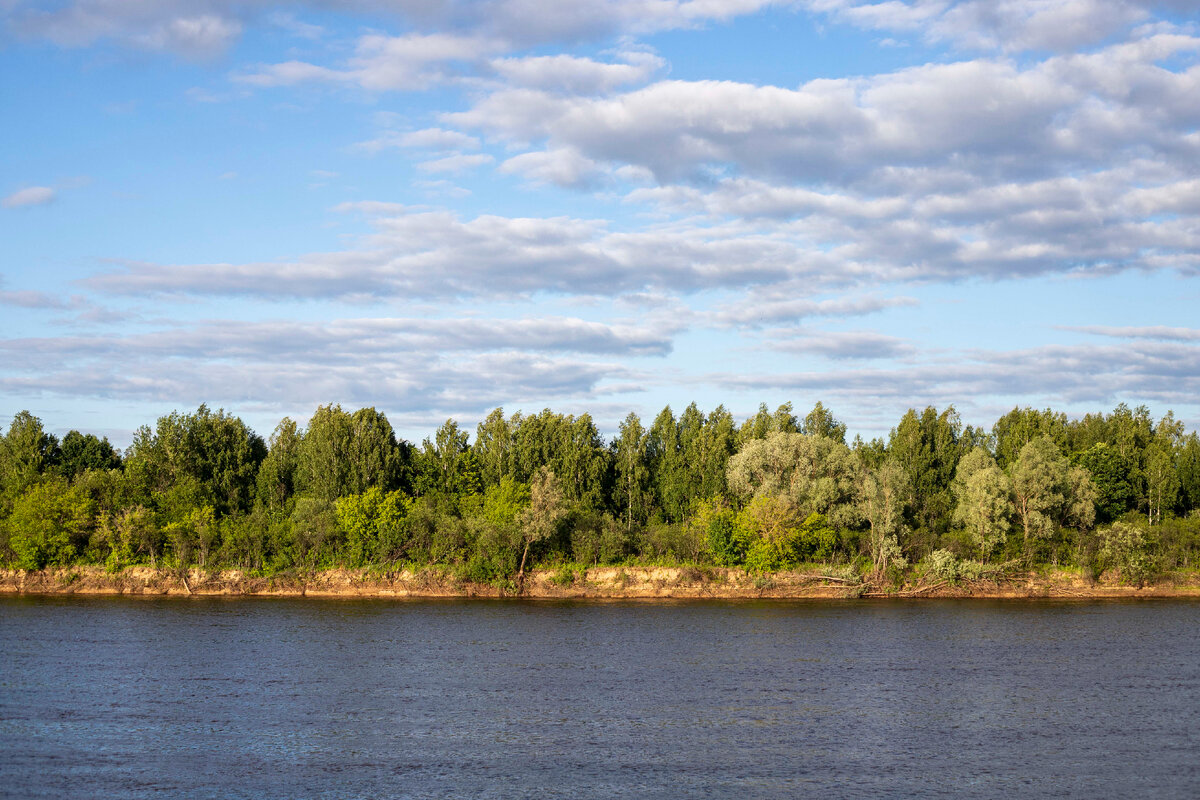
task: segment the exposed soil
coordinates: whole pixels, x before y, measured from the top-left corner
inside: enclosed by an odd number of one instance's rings
[[[216,571],[159,569],[134,566],[112,574],[98,565],[36,571],[0,570],[0,594],[205,595],[349,597],[498,597],[519,595],[546,598],[833,598],[1067,598],[1200,597],[1200,575],[1195,573],[1141,587],[1122,585],[1110,575],[1095,584],[1069,571],[1039,572],[1001,582],[935,583],[883,588],[848,582],[837,577],[800,572],[751,575],[740,569],[696,567],[595,567],[584,570],[538,570],[526,574],[522,589],[464,582],[438,569],[408,569],[393,571],[333,569],[308,573],[290,572],[262,578],[237,570]]]

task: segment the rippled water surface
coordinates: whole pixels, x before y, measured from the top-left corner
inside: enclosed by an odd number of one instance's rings
[[[0,795],[15,797],[418,798],[451,797],[930,797],[1200,797],[1200,603],[1187,601],[1101,602],[734,602],[342,601],[258,599],[4,598],[0,600]]]

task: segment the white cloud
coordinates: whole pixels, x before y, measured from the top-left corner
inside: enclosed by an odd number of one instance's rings
[[[14,208],[41,205],[49,203],[56,199],[57,193],[53,188],[42,186],[31,186],[16,191],[4,198],[0,203],[6,208]]]
[[[883,2],[863,2],[859,0],[804,0],[809,9],[862,28],[915,35],[933,43],[948,42],[967,49],[1015,51],[1035,50],[1063,52],[1096,44],[1146,19],[1148,3],[1131,0],[943,0],[887,0]]]
[[[684,294],[711,288],[744,287],[804,277],[812,293],[858,280],[836,261],[818,252],[806,252],[785,237],[734,224],[706,226],[667,225],[630,232],[609,231],[601,221],[566,218],[513,218],[485,214],[466,221],[447,211],[419,211],[389,204],[369,203],[346,205],[345,210],[360,210],[369,215],[375,231],[345,251],[311,254],[290,262],[176,265],[136,264],[83,281],[92,290],[131,295],[153,294],[242,295],[276,299],[361,296],[434,298],[520,296],[537,293],[613,296],[655,288]]]
[[[339,67],[333,68],[296,60],[262,66],[258,70],[235,75],[236,81],[262,87],[288,86],[308,82],[319,82],[351,85],[370,91],[420,90],[453,77],[452,64],[479,62],[491,54],[503,51],[507,46],[504,41],[481,36],[438,33],[425,34],[411,33],[398,36],[371,34],[360,37],[355,47],[355,55]]]
[[[134,43],[147,49],[180,53],[194,57],[209,57],[223,51],[241,34],[242,26],[236,21],[209,14],[199,16],[174,18],[131,38]]]
[[[564,92],[570,94],[595,94],[610,91],[622,85],[644,82],[665,66],[665,61],[654,54],[633,52],[624,54],[626,63],[603,63],[591,59],[567,55],[512,57],[492,60],[491,66],[508,85]]]
[[[434,173],[460,173],[493,162],[494,158],[487,154],[463,154],[459,153],[437,159],[421,162],[416,165],[419,171]]]
[[[628,324],[604,324],[560,316],[516,319],[349,319],[323,323],[214,321],[135,334],[0,340],[0,350],[8,367],[0,382],[5,392],[39,391],[65,396],[171,401],[201,397],[226,402],[278,403],[280,398],[310,406],[331,401],[368,403],[412,412],[466,407],[481,410],[497,405],[530,402],[543,405],[553,399],[576,398],[592,393],[607,381],[627,380],[629,370],[605,359],[617,356],[661,356],[670,351],[670,328]]]
[[[805,298],[806,287],[784,283],[755,289],[739,300],[724,304],[708,316],[713,325],[747,328],[760,328],[765,326],[799,322],[806,319],[821,317],[842,318],[872,314],[891,308],[917,306],[919,301],[910,297],[850,296],[820,299]]]
[[[444,116],[452,125],[483,130],[514,143],[545,141],[548,150],[571,147],[593,160],[640,166],[652,171],[661,183],[701,179],[714,167],[730,167],[740,174],[795,183],[836,182],[844,185],[869,178],[879,168],[950,166],[989,180],[1051,174],[1065,169],[1111,163],[1115,153],[1127,149],[1133,157],[1153,153],[1179,164],[1200,155],[1191,136],[1200,117],[1200,107],[1189,99],[1200,91],[1200,69],[1165,70],[1158,62],[1173,56],[1194,62],[1200,37],[1159,35],[1087,56],[1056,57],[1024,68],[1006,60],[979,60],[921,66],[868,78],[811,81],[795,89],[716,81],[663,81],[634,91],[599,98],[567,97],[531,89],[506,89],[487,95],[468,111]]]
[[[782,352],[814,355],[835,360],[895,359],[915,354],[915,348],[901,339],[871,331],[810,331],[798,329],[768,332],[767,345]]]
[[[1186,342],[1191,341],[1200,341],[1200,329],[1179,327],[1161,326],[1084,326],[1064,327],[1060,329],[1114,338]]]
[[[583,156],[574,148],[560,148],[555,150],[525,153],[511,158],[502,163],[499,169],[503,173],[522,175],[534,183],[545,183],[568,187],[589,187],[604,171],[597,163]]]

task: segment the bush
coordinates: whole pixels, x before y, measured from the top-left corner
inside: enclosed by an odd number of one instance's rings
[[[1158,572],[1158,561],[1155,552],[1157,542],[1153,534],[1137,525],[1121,522],[1115,522],[1107,529],[1102,529],[1098,533],[1100,543],[1099,558],[1105,567],[1118,569],[1124,581],[1136,583],[1139,588]]]
[[[925,560],[926,573],[943,581],[956,582],[959,576],[959,564],[953,553],[945,549],[939,549],[932,552]]]

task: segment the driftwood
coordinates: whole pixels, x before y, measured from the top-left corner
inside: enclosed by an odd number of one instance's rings
[[[950,581],[942,581],[935,584],[921,586],[911,590],[900,592],[884,592],[880,591],[863,593],[862,597],[906,597],[913,596],[937,590],[950,584]]]
[[[820,574],[802,574],[794,576],[798,579],[803,580],[822,580],[855,585],[861,584],[861,579],[857,578],[849,578]]]

